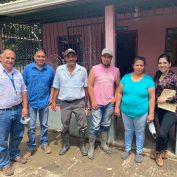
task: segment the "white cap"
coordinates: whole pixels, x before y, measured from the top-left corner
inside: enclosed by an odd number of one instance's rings
[[[113,54],[112,50],[108,48],[104,48],[102,51],[102,55],[108,54],[108,56],[109,54],[112,58]]]

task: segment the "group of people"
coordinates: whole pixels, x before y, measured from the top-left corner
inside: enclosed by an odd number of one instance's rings
[[[39,114],[40,130],[40,141],[41,147],[46,154],[50,154],[51,150],[48,140],[48,122],[49,106],[56,112],[56,100],[58,97],[61,114],[61,121],[63,126],[61,131],[62,145],[59,155],[63,155],[70,149],[69,132],[69,126],[73,113],[77,122],[80,141],[80,150],[82,154],[90,159],[94,159],[94,148],[95,142],[98,136],[100,137],[100,147],[105,153],[110,154],[111,150],[107,144],[108,133],[111,123],[111,119],[113,115],[122,116],[125,132],[124,138],[125,150],[121,156],[123,160],[127,159],[131,154],[131,149],[134,132],[136,139],[136,149],[135,162],[140,164],[143,160],[143,149],[145,137],[145,129],[146,123],[154,121],[155,114],[157,114],[160,126],[160,130],[156,143],[156,151],[153,157],[159,166],[163,166],[163,159],[167,158],[167,148],[170,128],[177,122],[177,113],[159,108],[158,105],[166,102],[172,104],[177,102],[177,92],[174,96],[163,99],[161,94],[165,88],[177,91],[177,75],[170,70],[171,64],[169,57],[165,54],[159,56],[158,61],[159,70],[154,80],[150,76],[145,73],[145,66],[146,62],[144,57],[135,57],[133,65],[133,72],[125,75],[120,79],[119,69],[111,65],[113,55],[112,50],[106,48],[102,50],[100,64],[93,66],[87,79],[87,72],[85,68],[77,64],[77,55],[75,50],[68,48],[64,54],[66,64],[60,66],[54,71],[50,65],[46,64],[46,52],[42,49],[38,49],[35,53],[34,58],[34,62],[26,66],[22,75],[13,67],[16,57],[14,51],[7,49],[2,52],[0,60],[0,143],[0,167],[5,175],[9,176],[14,174],[11,163],[13,161],[25,164],[30,157],[36,152],[36,140],[35,135],[37,114]],[[28,128],[28,140],[27,145],[28,149],[24,156],[20,155],[19,146],[24,134],[24,126],[21,122],[21,118],[26,119],[30,117]],[[89,147],[87,150],[86,141],[86,132],[87,128],[89,133]],[[87,126],[87,113],[91,113],[90,126]]]

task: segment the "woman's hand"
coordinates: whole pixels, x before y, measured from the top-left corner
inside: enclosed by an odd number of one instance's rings
[[[162,97],[158,97],[157,101],[159,105],[160,104],[165,103],[167,99]]]
[[[149,123],[154,121],[154,113],[149,113],[147,119],[148,124]]]

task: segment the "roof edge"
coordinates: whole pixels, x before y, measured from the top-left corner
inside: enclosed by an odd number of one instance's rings
[[[47,0],[48,1],[44,0],[20,0],[22,1],[18,1],[2,4],[0,4],[0,15],[13,16],[14,14],[17,15],[23,14],[31,12],[34,12],[42,8],[53,7],[51,6],[62,5],[71,4],[71,3],[79,1],[79,0]]]

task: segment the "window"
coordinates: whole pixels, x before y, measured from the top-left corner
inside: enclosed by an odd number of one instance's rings
[[[78,61],[76,61],[80,64],[82,64],[83,60],[82,53],[82,43],[81,36],[79,35],[70,35],[72,36],[67,37],[69,36],[59,36],[58,39],[58,52],[60,56],[63,56],[63,53],[66,49],[71,48],[75,50],[77,54]]]
[[[177,66],[177,28],[168,28],[166,32],[166,45],[165,43],[166,48],[166,52],[170,57],[172,60],[172,66]]]

